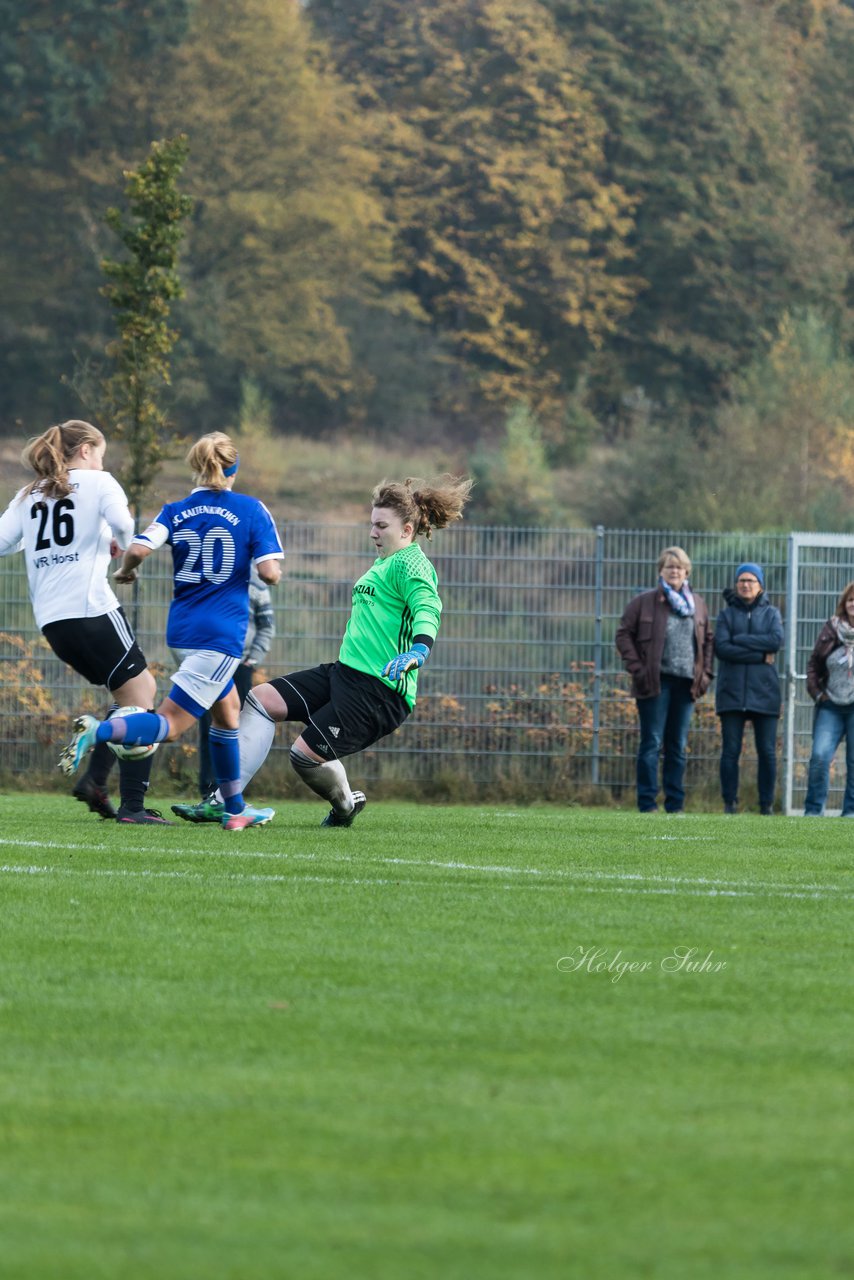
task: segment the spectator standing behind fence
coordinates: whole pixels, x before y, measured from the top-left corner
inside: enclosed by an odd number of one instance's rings
[[[638,594],[626,607],[616,634],[616,646],[632,679],[632,693],[636,700],[640,727],[640,740],[637,757],[637,805],[641,813],[657,811],[659,757],[663,754],[662,779],[665,810],[673,815],[684,812],[684,783],[687,737],[695,701],[705,693],[713,677],[713,637],[707,608],[701,597],[694,595],[689,584],[692,563],[682,547],[668,547],[661,553],[658,563],[659,582],[655,589]]]
[[[120,705],[151,706],[157,688],[127,618],[106,578],[111,557],[131,545],[135,526],[121,485],[102,467],[107,443],[99,429],[82,420],[69,420],[28,441],[22,459],[36,477],[20,490],[0,519],[0,557],[23,549],[35,621],[56,656],[91,684],[107,687],[115,710]],[[144,809],[152,758],[120,761],[120,807],[117,813],[107,793],[108,775],[117,758],[104,742],[93,751],[86,770],[74,787],[73,796],[102,818],[142,824],[163,822],[157,811]]]
[[[816,703],[813,730],[813,746],[809,764],[805,816],[821,816],[827,799],[831,763],[842,738],[846,739],[846,782],[842,810],[842,817],[854,817],[854,582],[849,582],[839,597],[835,614],[822,627],[807,664],[807,690]]]
[[[252,685],[255,672],[259,664],[269,651],[275,634],[275,617],[270,590],[260,577],[254,564],[251,569],[249,588],[249,621],[242,659],[233,676],[241,708]],[[198,781],[200,797],[203,801],[212,795],[217,786],[210,754],[209,739],[211,724],[211,714],[209,710],[199,721],[198,747],[199,767]],[[182,651],[174,650],[173,654],[179,665],[185,655]]]
[[[726,603],[715,624],[715,651],[718,661],[716,692],[716,710],[721,722],[720,780],[725,813],[734,814],[738,812],[739,764],[746,721],[752,720],[758,763],[758,786],[760,814],[772,815],[776,778],[776,737],[781,704],[780,682],[775,665],[776,655],[783,643],[783,625],[780,611],[768,601],[764,593],[764,572],[758,564],[748,561],[737,568],[734,588],[726,588],[723,593]]]

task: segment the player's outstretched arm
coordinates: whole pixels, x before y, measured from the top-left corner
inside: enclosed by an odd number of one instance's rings
[[[113,577],[116,582],[122,584],[129,584],[135,582],[137,575],[136,570],[143,561],[152,552],[153,548],[134,542],[124,553],[120,566],[114,573]]]

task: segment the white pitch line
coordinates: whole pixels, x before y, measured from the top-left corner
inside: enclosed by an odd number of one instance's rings
[[[670,886],[677,890],[697,887],[704,892],[790,893],[794,896],[809,896],[815,893],[850,896],[841,886],[811,882],[784,882],[667,875],[650,872],[607,872],[599,869],[518,867],[499,864],[472,864],[456,860],[358,856],[324,851],[320,854],[285,851],[260,850],[233,842],[218,850],[189,851],[191,855],[212,858],[244,857],[278,861],[327,861],[346,863],[356,862],[361,866],[370,863],[381,866],[428,867],[440,870],[461,871],[493,875],[555,879],[574,883],[585,880]],[[53,850],[115,851],[114,846],[42,841],[18,841],[0,837],[0,846],[7,846]],[[167,857],[185,857],[188,851],[176,852],[174,847],[142,846],[122,846],[122,852],[156,854]]]
[[[580,870],[576,875],[560,870],[551,872],[530,868],[493,867],[432,860],[372,859],[377,865],[428,866],[441,870],[485,872],[492,875],[525,874],[538,877],[538,882],[526,885],[518,880],[502,885],[504,889],[519,888],[561,889],[574,893],[597,893],[632,896],[751,898],[761,895],[796,900],[844,901],[854,899],[854,894],[831,885],[784,885],[762,882],[717,881],[706,878],[647,876],[636,873],[608,873]],[[154,870],[149,868],[89,868],[8,864],[0,866],[0,874],[49,875],[84,878],[149,879],[168,879],[210,883],[221,881],[236,883],[294,883],[301,882],[358,885],[384,885],[397,883],[385,877],[349,877],[344,882],[340,876],[301,873],[268,875],[248,872],[208,872],[183,869]],[[416,880],[409,878],[406,885],[435,886],[436,880]],[[315,855],[286,855],[313,860]]]
[[[175,879],[209,884],[218,882],[277,883],[290,883],[301,880],[341,884],[340,878],[333,876],[325,877],[310,875],[258,874],[238,872],[217,873],[210,875],[201,872],[175,869],[165,870],[118,868],[78,868],[37,865],[19,866],[7,864],[0,866],[0,874],[53,875],[61,877],[135,879]],[[394,883],[389,880],[356,879],[345,882],[351,884]]]
[[[266,875],[237,872],[207,874],[200,872],[177,870],[156,871],[151,869],[101,868],[88,869],[50,866],[0,864],[0,874],[38,876],[58,876],[64,878],[166,879],[202,882],[209,885],[217,883],[315,883],[342,886],[386,886],[401,883],[385,877],[355,877],[342,881],[341,877],[299,873],[288,875],[276,874]],[[575,894],[609,894],[625,896],[658,896],[712,898],[754,898],[756,891],[713,888],[699,889],[680,887],[631,887],[611,884],[591,885],[572,883],[559,885],[546,883],[521,884],[517,881],[500,885],[505,890],[516,888],[545,890],[558,888]],[[775,892],[770,895],[788,899],[827,900],[822,892]],[[404,884],[425,887],[435,886],[436,880],[407,880]],[[842,899],[854,898],[854,894],[843,894]],[[472,892],[473,886],[463,886]]]

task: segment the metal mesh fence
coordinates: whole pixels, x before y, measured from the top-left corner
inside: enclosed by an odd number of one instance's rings
[[[693,560],[692,584],[715,617],[737,565],[748,558],[764,564],[767,595],[785,611],[788,563],[787,536],[664,531],[537,529],[461,526],[437,533],[426,549],[437,569],[444,610],[440,639],[420,678],[417,711],[395,735],[351,761],[353,782],[421,783],[425,791],[463,796],[490,787],[493,795],[589,800],[631,799],[637,738],[637,713],[613,642],[617,623],[629,598],[655,584],[657,558],[663,546],[683,545]],[[54,768],[58,744],[67,736],[68,717],[82,708],[100,709],[104,699],[55,659],[34,627],[21,556],[0,560],[0,769],[7,775],[48,775]],[[274,592],[277,633],[263,671],[268,677],[335,659],[349,612],[352,584],[374,557],[364,526],[282,523],[287,557],[282,583]],[[135,599],[126,587],[119,592],[163,693],[174,668],[164,638],[171,587],[170,559],[165,552],[148,561]],[[711,692],[697,707],[689,740],[688,788],[717,797],[719,734]],[[808,588],[812,604],[797,643],[803,662],[842,585],[853,576],[851,549],[817,563]],[[176,776],[195,776],[195,742],[187,738],[162,750],[165,766]],[[286,754],[293,732],[279,733],[269,767],[273,778],[287,776]],[[801,711],[793,736],[801,769],[810,731]],[[755,778],[748,733],[744,760],[745,778]]]

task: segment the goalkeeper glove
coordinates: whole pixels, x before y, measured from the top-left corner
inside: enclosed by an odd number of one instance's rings
[[[425,644],[415,643],[410,651],[398,655],[385,665],[381,673],[384,677],[392,681],[397,681],[408,672],[421,667],[429,655],[430,650]]]

